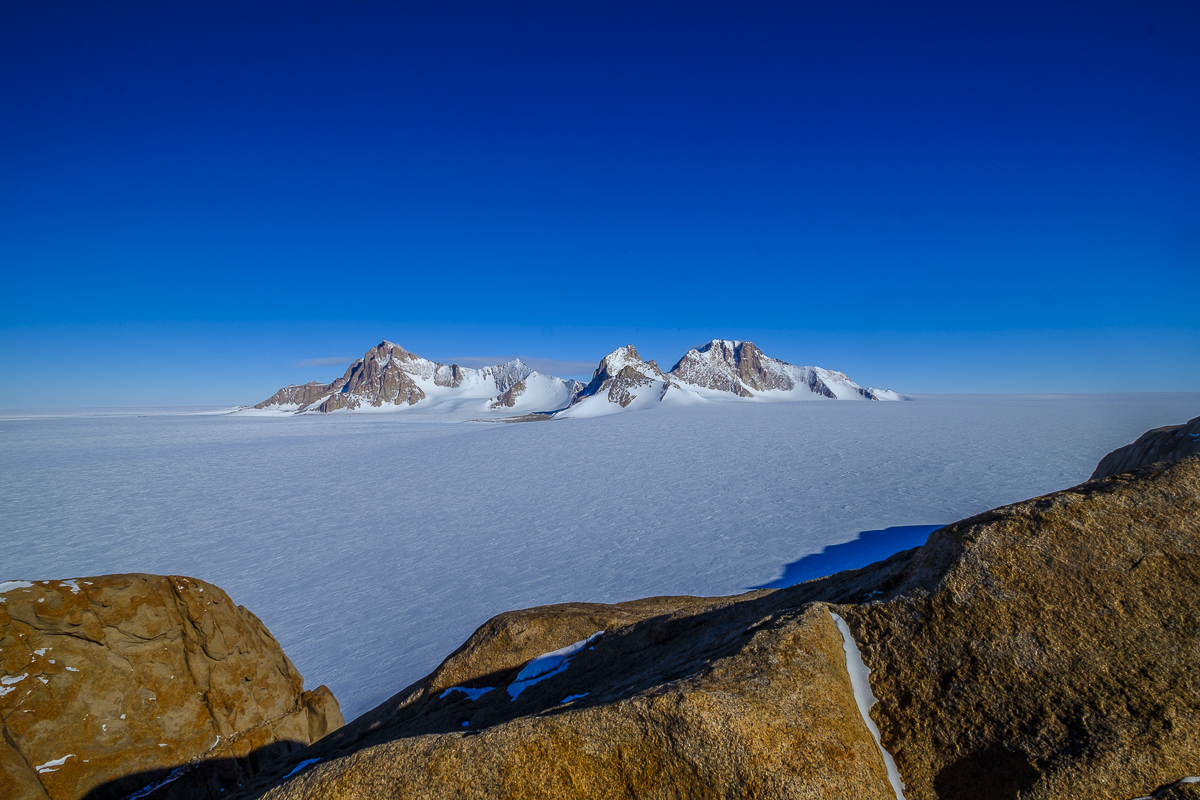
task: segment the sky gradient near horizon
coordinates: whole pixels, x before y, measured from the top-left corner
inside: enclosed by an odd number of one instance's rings
[[[689,347],[715,337],[755,340],[769,356],[845,371],[859,383],[911,392],[1200,391],[1200,5],[1193,3],[606,3],[326,2],[53,4],[12,0],[0,15],[0,407],[255,403],[286,383],[329,379],[383,338],[428,357],[467,364],[519,355],[581,378],[604,353],[629,342],[667,367]]]

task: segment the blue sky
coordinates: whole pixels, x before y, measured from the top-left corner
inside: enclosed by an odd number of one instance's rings
[[[356,357],[384,337],[443,362],[523,355],[580,376],[607,351],[630,341],[667,367],[688,347],[716,336],[755,340],[770,356],[843,370],[861,383],[912,392],[1200,391],[1200,5],[1163,3],[378,3],[90,3],[11,0],[0,12],[0,406],[256,403],[285,383],[332,379],[343,366],[313,361]]]

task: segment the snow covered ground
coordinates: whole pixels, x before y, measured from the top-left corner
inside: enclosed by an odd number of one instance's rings
[[[842,561],[861,531],[875,544],[897,530],[896,550],[910,545],[912,531],[1084,481],[1102,456],[1152,427],[1182,422],[1200,413],[1199,394],[936,396],[905,403],[715,403],[651,408],[643,413],[521,424],[473,423],[409,414],[346,414],[292,417],[184,413],[180,410],[0,411],[0,582],[140,571],[194,576],[216,583],[265,621],[311,685],[329,683],[350,719],[431,670],[489,616],[504,610],[570,600],[611,602],[658,594],[725,594],[775,582],[797,561],[835,545]]]

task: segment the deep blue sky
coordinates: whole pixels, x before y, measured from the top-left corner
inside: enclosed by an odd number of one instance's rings
[[[358,355],[384,337],[437,360],[522,356],[560,360],[565,374],[629,341],[667,366],[689,346],[716,336],[751,339],[777,358],[843,370],[861,383],[912,392],[1200,391],[1200,3],[809,3],[268,3],[58,2],[5,0],[0,18],[0,406],[236,403],[258,401],[284,383],[333,378],[343,367],[302,363]]]

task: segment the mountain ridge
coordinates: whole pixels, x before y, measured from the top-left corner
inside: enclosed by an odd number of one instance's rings
[[[853,399],[872,400],[907,400],[898,393],[859,386],[844,373],[811,366],[800,367],[769,357],[749,341],[717,339],[687,351],[667,373],[654,360],[644,361],[632,343],[616,349],[602,357],[588,384],[538,373],[518,358],[502,364],[474,369],[425,359],[385,339],[348,367],[342,376],[329,383],[312,382],[284,387],[252,409],[299,414],[410,408],[419,404],[442,405],[488,415],[517,413],[562,418],[605,415],[666,400],[687,403],[716,399],[761,400]]]

